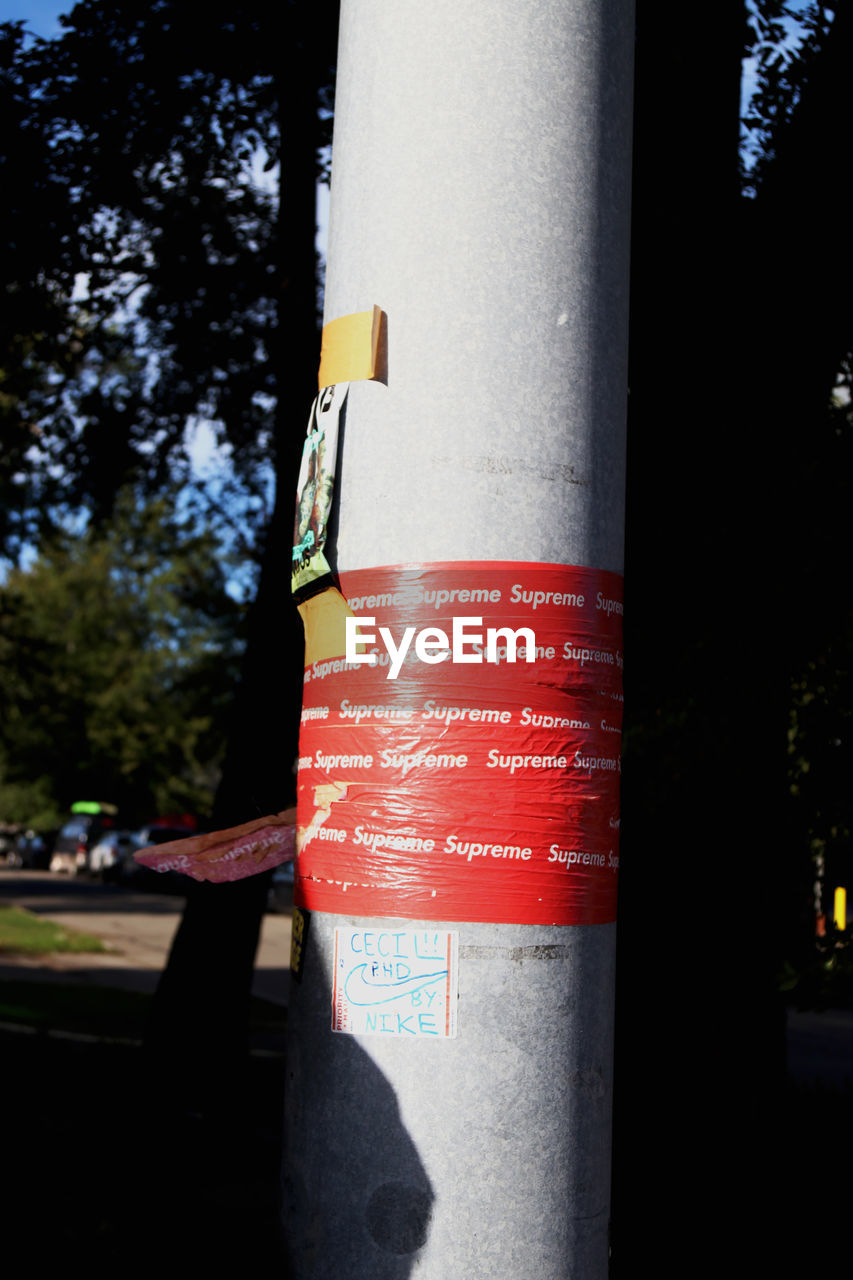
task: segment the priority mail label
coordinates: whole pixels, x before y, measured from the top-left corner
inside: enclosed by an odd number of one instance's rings
[[[456,1012],[458,981],[458,932],[435,930],[364,929],[348,927],[335,929],[334,974],[332,998],[332,1031],[354,1034],[374,1034],[404,1038],[453,1038],[456,1034]]]

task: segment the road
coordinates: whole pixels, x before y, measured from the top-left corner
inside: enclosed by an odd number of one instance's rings
[[[111,887],[82,879],[37,871],[15,870],[0,866],[0,905],[17,905],[68,927],[97,935],[108,948],[103,954],[79,955],[58,954],[32,959],[4,956],[0,962],[0,980],[6,976],[44,978],[46,969],[54,980],[70,979],[149,992],[155,989],[183,910],[184,898],[173,894],[141,892]],[[289,987],[291,914],[266,914],[255,969],[253,993],[261,997],[286,1006]]]

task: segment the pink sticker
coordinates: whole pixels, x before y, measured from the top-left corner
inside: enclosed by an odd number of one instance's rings
[[[231,882],[264,872],[293,859],[296,851],[295,811],[294,807],[275,815],[269,816],[229,829],[190,837],[140,850],[133,856],[138,863],[157,872],[176,871],[200,881]]]

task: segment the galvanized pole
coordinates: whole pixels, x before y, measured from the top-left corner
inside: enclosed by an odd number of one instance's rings
[[[617,576],[622,568],[633,4],[622,0],[346,0],[342,6],[325,313],[326,322],[379,305],[387,315],[387,381],[352,381],[337,480],[339,499],[338,563],[345,592],[348,573],[387,565],[509,562],[522,582],[524,565],[579,566]],[[293,1276],[375,1280],[403,1277],[603,1280],[607,1272],[615,923],[606,909],[596,923],[520,923],[484,908],[477,919],[412,917],[403,885],[397,906],[368,916],[323,909],[318,880],[301,868],[308,927],[298,982],[292,983],[284,1215]],[[331,1031],[336,934],[344,926],[378,935],[386,929],[458,936],[457,1035],[450,1039]],[[400,829],[412,827],[405,786],[397,804]],[[347,843],[334,850],[346,877]]]

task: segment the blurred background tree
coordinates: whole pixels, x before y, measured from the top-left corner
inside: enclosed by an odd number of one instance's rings
[[[230,575],[231,590],[250,600],[239,680],[232,684],[229,655],[223,654],[216,717],[227,692],[226,744],[210,820],[218,828],[282,809],[293,801],[302,675],[303,635],[289,592],[291,531],[298,464],[316,379],[319,350],[315,196],[329,138],[338,8],[332,0],[214,1],[201,12],[177,0],[81,0],[62,21],[61,37],[28,43],[16,22],[2,28],[2,88],[11,126],[0,141],[7,309],[0,360],[4,464],[0,464],[0,499],[7,514],[0,547],[14,563],[47,543],[56,529],[106,529],[121,492],[135,491],[142,502],[172,493],[176,484],[243,567]],[[188,905],[160,988],[151,1049],[200,1080],[212,1055],[237,1067],[244,1048],[249,982],[266,895],[265,877],[243,885],[188,886]],[[177,717],[167,711],[155,758],[170,750],[192,753],[191,741],[175,742]],[[212,483],[192,464],[200,433],[219,464]]]
[[[217,805],[217,821],[238,821],[286,803],[297,739],[302,633],[287,594],[287,540],[269,532],[291,523],[298,458],[314,388],[318,354],[315,190],[328,137],[338,7],[330,3],[213,3],[201,18],[183,3],[83,0],[64,18],[61,38],[27,43],[17,23],[2,27],[3,92],[10,126],[2,147],[6,307],[0,391],[4,443],[0,496],[5,514],[0,547],[11,560],[81,515],[95,527],[112,515],[117,495],[128,484],[151,496],[179,483],[196,488],[196,500],[245,560],[241,586],[254,600],[246,672],[234,709],[240,746],[228,759]],[[200,433],[228,475],[214,486],[201,483],[191,461]],[[278,707],[275,726],[259,732],[258,711]]]
[[[208,819],[224,752],[226,716],[233,686],[238,679],[244,609],[227,593],[225,566],[215,534],[175,515],[175,504],[164,497],[143,502],[134,490],[119,493],[112,517],[76,535],[59,531],[30,566],[12,571],[0,588],[0,808],[6,820],[42,828],[59,826],[74,800],[94,798],[117,804],[123,826],[137,826],[158,814],[190,812]]]
[[[788,1275],[810,1269],[814,1235],[779,1217],[793,1186],[802,1193],[803,1148],[786,1144],[792,1113],[785,1083],[785,1014],[778,979],[785,963],[804,964],[815,948],[810,829],[818,819],[817,791],[834,807],[849,804],[819,742],[837,741],[835,761],[850,763],[849,733],[834,695],[811,698],[815,722],[807,727],[801,709],[804,685],[816,696],[822,670],[844,671],[850,644],[846,522],[850,440],[849,381],[853,328],[847,199],[841,161],[851,126],[852,16],[849,4],[724,3],[709,7],[638,0],[626,561],[626,709],[618,987],[614,1228],[625,1258],[647,1257],[656,1273],[682,1276],[700,1241],[705,1266]],[[792,792],[795,759],[810,759],[813,792],[805,805]],[[756,89],[746,109],[747,145],[740,146],[742,71],[746,64]],[[653,1149],[660,1175],[643,1178],[644,1161]],[[733,1223],[749,1223],[738,1242]]]

